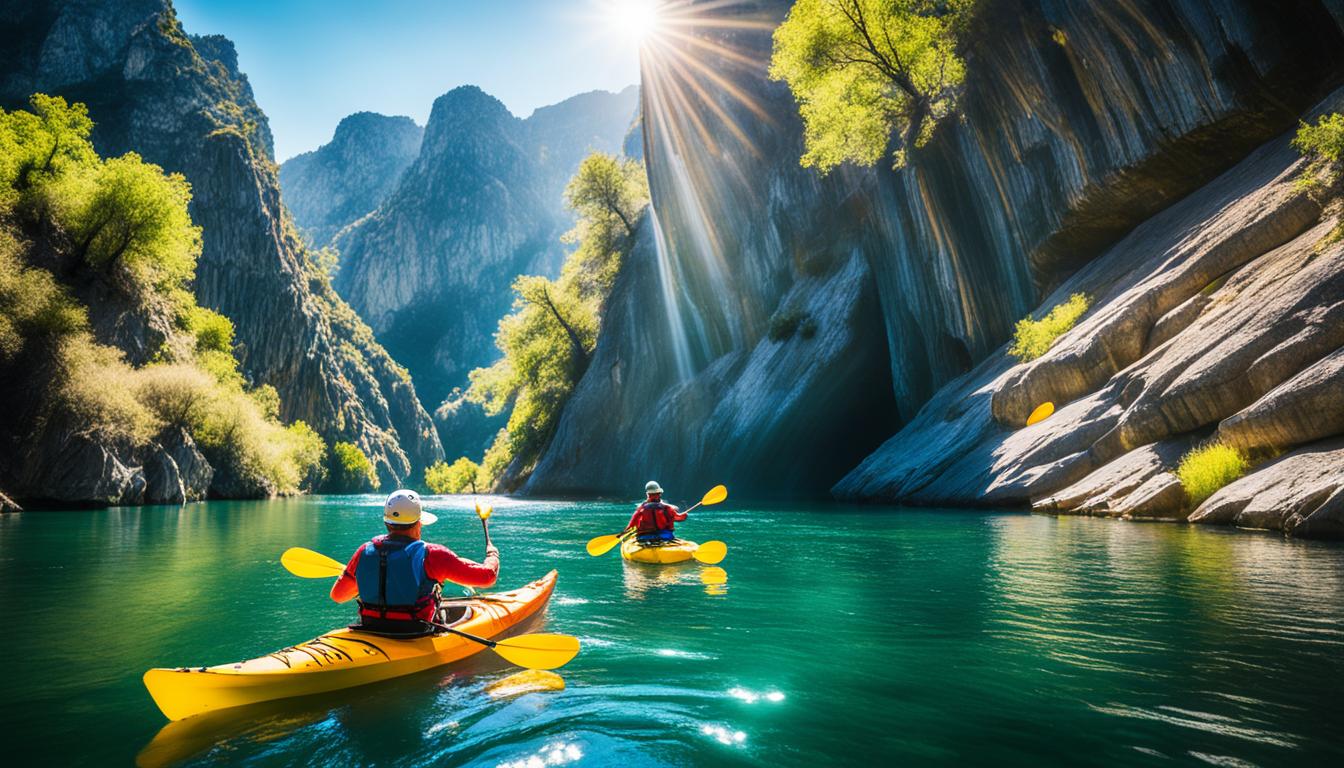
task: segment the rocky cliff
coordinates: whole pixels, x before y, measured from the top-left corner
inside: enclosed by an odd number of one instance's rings
[[[334,242],[342,257],[336,288],[371,325],[381,343],[409,367],[424,397],[439,402],[466,384],[469,370],[490,364],[497,356],[492,340],[496,325],[512,304],[511,284],[520,273],[555,275],[564,256],[560,238],[572,219],[563,209],[562,188],[589,151],[618,152],[636,106],[636,90],[632,87],[618,94],[595,91],[537,111],[525,121],[512,116],[500,101],[471,86],[463,86],[435,100],[418,155],[381,207],[343,232]],[[456,403],[448,407],[443,436],[450,453],[479,455],[500,424],[487,419],[473,406]]]
[[[369,112],[359,112],[344,118],[338,125],[330,142],[313,151],[298,155],[280,164],[279,178],[284,201],[308,243],[318,247],[327,246],[338,231],[376,209],[395,188],[402,173],[417,156],[424,130],[406,116],[391,117]]]
[[[371,457],[384,481],[396,482],[443,454],[434,429],[405,372],[377,345],[357,317],[306,263],[305,251],[283,215],[267,124],[238,65],[231,43],[220,37],[187,37],[167,0],[120,0],[116,2],[25,2],[0,2],[0,104],[10,108],[23,105],[31,92],[40,91],[87,103],[96,126],[93,141],[103,155],[134,151],[168,170],[182,172],[193,186],[192,218],[205,230],[195,289],[201,303],[231,317],[237,329],[238,353],[244,373],[255,382],[273,384],[281,396],[281,418],[309,422],[327,441],[346,440],[357,444]]]
[[[659,40],[666,50],[644,59],[644,146],[660,233],[649,232],[618,285],[593,364],[566,412],[555,440],[526,489],[534,493],[586,490],[616,492],[648,473],[699,485],[713,478],[749,489],[777,489],[780,477],[799,491],[822,493],[845,472],[840,466],[877,445],[874,435],[914,416],[935,391],[998,352],[1016,320],[1127,232],[1227,170],[1258,145],[1288,129],[1340,74],[1340,13],[1333,3],[1297,2],[1270,6],[1254,2],[1014,3],[986,0],[965,42],[968,73],[959,120],[946,121],[904,169],[842,170],[822,179],[796,165],[803,148],[795,108],[787,90],[763,77],[771,27],[788,11],[789,2],[702,6],[709,19],[693,43]],[[917,445],[949,443],[948,461],[958,457],[953,422],[938,428],[930,414],[928,430],[888,445],[837,490],[847,498],[915,499],[891,462]],[[817,344],[833,328],[853,328],[848,345]],[[761,434],[780,435],[766,451],[753,449]],[[948,493],[940,501],[969,501],[973,496]],[[731,474],[718,468],[730,456]]]

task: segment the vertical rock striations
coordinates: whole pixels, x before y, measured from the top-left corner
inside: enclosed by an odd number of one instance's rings
[[[343,259],[336,283],[338,290],[371,325],[381,343],[408,366],[424,395],[437,403],[467,384],[467,372],[494,361],[493,333],[512,303],[511,282],[521,273],[555,274],[564,256],[560,236],[572,222],[561,201],[564,185],[589,151],[618,152],[636,105],[635,87],[616,94],[594,91],[539,110],[526,120],[517,119],[496,99],[473,86],[462,86],[435,100],[418,154],[381,207],[343,231],[334,242]],[[443,433],[452,453],[480,454],[500,424],[475,413],[458,413]]]
[[[424,130],[407,117],[391,117],[369,112],[359,112],[344,118],[338,125],[330,142],[315,150],[298,155],[281,164],[279,174],[284,202],[309,243],[318,247],[327,245],[341,229],[375,210],[395,188],[400,176],[417,156]]]
[[[196,292],[201,303],[227,315],[235,324],[242,371],[257,383],[272,383],[280,393],[282,419],[307,421],[327,440],[356,442],[374,462],[385,482],[409,478],[414,468],[443,456],[437,436],[404,371],[379,348],[359,319],[306,263],[305,252],[283,216],[266,118],[255,103],[230,42],[219,36],[190,38],[182,31],[168,0],[119,0],[115,2],[7,2],[0,2],[0,103],[10,108],[22,105],[37,90],[88,103],[95,124],[94,145],[106,156],[133,150],[167,170],[182,172],[193,186],[192,219],[203,228],[203,252],[198,264]]]
[[[867,263],[869,281],[813,316],[817,323],[858,322],[858,344],[881,339],[890,376],[876,376],[870,364],[847,370],[827,347],[797,348],[782,365],[834,369],[825,392],[787,403],[799,424],[843,401],[867,403],[874,380],[891,384],[885,400],[860,425],[889,424],[891,408],[908,421],[936,390],[993,353],[1040,297],[1130,229],[1226,170],[1256,146],[1286,129],[1341,71],[1341,30],[1325,3],[1153,2],[1010,3],[986,0],[965,44],[969,76],[961,100],[962,119],[946,121],[904,169],[841,170],[823,179],[797,166],[802,134],[790,94],[764,77],[770,37],[750,23],[777,24],[791,3],[699,4],[709,20],[691,42],[662,40],[643,59],[644,149],[665,250],[644,252],[658,279],[623,279],[611,301],[597,358],[562,420],[560,432],[527,488],[536,493],[587,486],[610,492],[647,468],[704,467],[703,444],[679,436],[709,432],[747,445],[760,425],[774,420],[772,399],[707,418],[705,410],[664,409],[656,427],[637,420],[641,402],[679,403],[685,392],[760,391],[772,382],[773,367],[739,367],[731,362],[775,344],[767,331],[799,316],[790,292],[856,255]],[[814,467],[872,436],[852,433],[848,446],[803,438],[776,445],[769,460],[737,465],[736,484],[766,486],[779,457]],[[921,436],[954,452],[954,436],[932,428]],[[875,291],[879,303],[870,315],[856,314],[864,290]],[[821,471],[801,484],[816,491],[827,480]],[[624,302],[641,307],[634,317],[619,314]],[[655,429],[676,439],[651,439]]]

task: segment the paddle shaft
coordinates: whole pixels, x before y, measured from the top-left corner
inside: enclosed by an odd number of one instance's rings
[[[493,649],[498,645],[496,641],[480,637],[451,627],[446,625],[433,622],[425,622],[436,628],[459,636]]]

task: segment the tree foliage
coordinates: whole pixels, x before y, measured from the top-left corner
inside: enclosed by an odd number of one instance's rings
[[[903,166],[907,150],[927,143],[937,122],[955,111],[958,93],[965,76],[965,64],[956,51],[958,34],[963,28],[976,0],[797,0],[783,24],[775,30],[770,77],[787,83],[797,101],[804,124],[805,153],[800,162],[824,173],[847,161],[871,167],[885,154],[895,133],[894,165]]]
[[[1308,160],[1307,167],[1300,179],[1300,184],[1310,190],[1335,184],[1340,175],[1339,169],[1344,160],[1344,114],[1334,113],[1320,117],[1314,124],[1302,122],[1291,144]]]
[[[378,490],[380,482],[373,466],[367,456],[358,446],[348,442],[338,442],[332,445],[330,475],[330,487],[332,491],[355,493]]]
[[[603,307],[621,263],[633,240],[639,215],[648,202],[648,184],[640,163],[596,152],[585,159],[566,189],[566,202],[579,215],[575,227],[563,237],[565,242],[574,245],[556,281],[537,276],[521,276],[512,284],[515,297],[512,313],[501,319],[494,339],[503,356],[490,367],[471,371],[467,399],[481,405],[488,415],[510,412],[508,421],[484,456],[478,475],[481,486],[496,484],[512,464],[526,472],[540,456],[553,433],[563,407],[588,366],[596,344]]]
[[[481,467],[466,457],[461,457],[451,464],[441,461],[429,467],[425,473],[425,484],[433,494],[446,494],[477,493],[477,480]]]
[[[268,385],[249,390],[233,356],[233,325],[223,314],[198,306],[190,288],[200,247],[200,231],[189,218],[190,188],[181,176],[168,174],[134,154],[103,160],[88,141],[92,126],[85,106],[38,94],[31,97],[31,111],[0,112],[0,364],[25,356],[43,421],[58,418],[67,429],[137,451],[167,427],[186,430],[218,469],[224,465],[253,486],[290,494],[310,487],[320,478],[326,447],[313,430],[301,422],[286,426],[279,422],[279,395]],[[24,263],[27,248],[51,250],[68,271],[77,270],[141,298],[144,306],[170,307],[176,318],[179,343],[166,343],[154,363],[138,369],[126,363],[120,351],[94,341],[85,307],[47,270]],[[39,244],[25,243],[34,233],[44,241]]]

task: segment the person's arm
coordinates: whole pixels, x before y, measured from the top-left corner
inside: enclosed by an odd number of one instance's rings
[[[642,505],[636,509],[626,527],[627,531],[638,527],[642,513],[643,508]]]
[[[478,563],[459,556],[445,546],[434,544],[426,544],[425,572],[428,577],[438,582],[449,581],[463,586],[483,588],[493,586],[496,582],[500,565],[499,550],[492,544],[487,546],[485,561]]]
[[[332,587],[330,595],[332,600],[338,603],[344,603],[358,596],[358,588],[355,575],[359,559],[364,548],[362,544],[349,560],[347,567]]]
[[[669,509],[668,510],[671,520],[678,522],[683,521],[687,519],[687,514],[680,512],[679,508],[673,505],[667,505]]]

